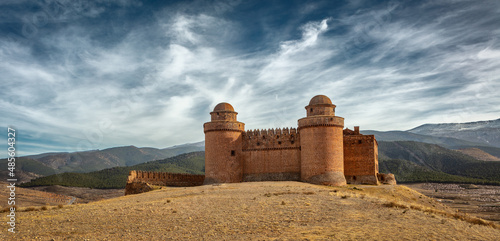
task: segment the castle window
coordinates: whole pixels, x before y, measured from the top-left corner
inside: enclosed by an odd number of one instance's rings
[[[294,141],[292,139],[291,144],[294,144]]]
[[[279,139],[279,135],[278,136],[277,134],[276,139]]]
[[[362,144],[362,140],[358,140],[358,144]]]
[[[278,141],[278,144],[281,145],[281,141]]]
[[[265,136],[263,136],[263,139],[265,139]]]
[[[260,146],[260,143],[258,142],[255,144],[258,146]]]
[[[313,108],[310,108],[310,112],[312,113],[313,112]]]
[[[231,150],[231,156],[235,156],[235,150]]]

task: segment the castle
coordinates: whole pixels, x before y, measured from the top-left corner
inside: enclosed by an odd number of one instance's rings
[[[229,103],[218,103],[211,114],[211,122],[204,123],[205,143],[205,184],[216,183],[233,183],[249,181],[302,181],[317,184],[338,186],[348,184],[364,184],[395,183],[394,175],[378,173],[378,145],[374,135],[361,135],[357,126],[354,130],[344,129],[344,118],[335,116],[335,106],[327,96],[317,95],[310,100],[309,105],[305,107],[307,116],[298,120],[298,129],[292,128],[261,130],[245,130],[245,124],[237,120],[237,113]]]
[[[125,190],[125,194],[133,194],[153,190],[149,185],[170,186],[193,186],[216,183],[233,183],[249,181],[302,181],[317,184],[337,186],[348,184],[397,184],[393,174],[383,174],[378,172],[378,145],[374,135],[360,135],[359,128],[354,126],[354,130],[344,129],[344,119],[335,115],[335,106],[327,96],[319,95],[312,98],[306,109],[307,116],[298,120],[298,129],[293,128],[245,131],[245,124],[237,121],[237,113],[229,103],[218,103],[211,114],[211,122],[204,123],[205,143],[205,175],[180,174],[160,172],[130,171]]]

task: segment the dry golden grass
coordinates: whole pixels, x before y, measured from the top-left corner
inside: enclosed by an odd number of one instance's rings
[[[409,188],[401,186],[361,186],[329,187],[297,182],[255,182],[184,188],[166,188],[146,193],[116,198],[85,204],[71,205],[60,208],[36,212],[22,212],[18,214],[18,233],[12,236],[6,232],[0,233],[0,240],[66,240],[238,240],[448,240],[496,240],[500,235],[500,229],[495,228],[485,221],[461,214]],[[0,228],[7,230],[6,223],[1,223]]]

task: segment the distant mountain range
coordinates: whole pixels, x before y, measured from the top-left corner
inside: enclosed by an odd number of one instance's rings
[[[399,181],[421,181],[422,176],[428,180],[466,182],[487,182],[500,183],[500,178],[494,173],[500,173],[500,119],[496,120],[466,123],[444,124],[426,124],[407,131],[379,131],[367,130],[360,133],[375,136],[379,143],[380,172],[394,172]],[[84,173],[100,173],[108,168],[115,170],[120,167],[143,167],[140,163],[152,163],[156,160],[164,160],[185,153],[204,151],[204,141],[160,149],[154,148],[140,148],[133,146],[129,146],[82,152],[68,153],[47,153],[19,158],[17,164],[17,175],[24,181],[28,181],[34,178],[67,172]],[[180,172],[204,172],[200,166],[194,169],[173,168],[167,169]],[[0,165],[6,165],[6,159],[0,160]],[[147,170],[156,170],[153,166],[147,166]],[[7,172],[3,171],[0,176],[5,178]],[[87,174],[78,174],[80,179]],[[96,184],[93,187],[110,185]],[[161,165],[156,168],[166,169]]]
[[[428,135],[438,137],[449,137],[467,141],[472,142],[481,143],[486,145],[500,148],[500,119],[495,120],[463,123],[434,124],[425,124],[415,128],[408,130],[408,132],[417,134]]]
[[[174,146],[162,149],[152,148],[147,147],[143,148],[132,146],[117,147],[101,150],[96,150],[81,152],[65,153],[47,153],[36,155],[21,157],[16,160],[16,175],[21,182],[25,182],[37,177],[67,172],[72,172],[83,173],[102,170],[108,168],[124,166],[131,166],[156,160],[160,160],[179,155],[179,154],[204,150],[204,142],[200,142]],[[0,178],[6,179],[8,171],[3,169],[0,173]],[[0,165],[7,166],[7,159],[0,159]]]
[[[153,161],[132,166],[118,167],[109,168],[97,171],[86,173],[64,173],[41,177],[34,179],[29,182],[21,184],[22,187],[45,186],[55,185],[79,187],[98,188],[104,189],[115,188],[124,188],[125,186],[129,171],[133,170],[152,171],[179,173],[202,174],[204,173],[204,152],[189,152],[161,160]]]

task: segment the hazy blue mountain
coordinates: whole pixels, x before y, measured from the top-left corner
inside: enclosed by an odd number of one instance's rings
[[[486,144],[468,141],[455,138],[447,137],[443,137],[427,135],[417,134],[406,131],[387,131],[383,132],[381,131],[368,130],[360,132],[363,134],[368,135],[375,135],[376,141],[413,141],[426,143],[435,144],[451,149],[456,149],[477,146],[490,146]]]
[[[417,134],[445,137],[450,137],[468,141],[473,142],[482,143],[487,145],[496,147],[500,147],[500,119],[495,120],[463,123],[430,124],[425,124],[418,127],[412,129],[407,131],[409,132]]]

